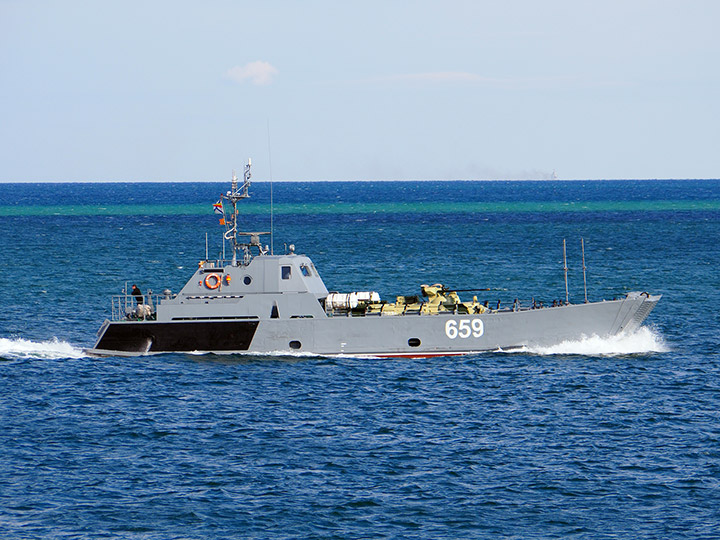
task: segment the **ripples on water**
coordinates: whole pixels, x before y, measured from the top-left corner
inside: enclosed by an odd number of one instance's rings
[[[329,286],[345,291],[376,283],[383,296],[406,291],[440,274],[454,277],[457,288],[481,284],[507,290],[503,301],[563,288],[558,238],[585,236],[590,270],[590,296],[597,299],[638,287],[665,295],[645,327],[635,334],[608,340],[594,337],[550,348],[433,359],[328,358],[301,356],[178,354],[133,358],[92,358],[84,355],[109,307],[107,299],[129,276],[159,290],[168,283],[177,291],[204,252],[205,224],[192,217],[52,217],[39,229],[36,217],[0,217],[0,230],[6,242],[2,288],[12,293],[0,313],[0,538],[340,538],[718,538],[720,527],[720,341],[718,329],[718,212],[688,213],[597,213],[500,215],[354,215],[279,219],[278,229],[312,256]],[[19,273],[8,261],[30,262],[29,254],[42,254],[43,264]],[[632,184],[633,201],[643,199],[644,185]],[[418,187],[404,185],[389,189],[392,197]],[[683,185],[669,184],[674,199],[682,198]],[[579,297],[577,265],[571,294]],[[588,200],[603,199],[597,184]],[[714,184],[701,193],[712,199]],[[518,200],[532,197],[519,188]],[[433,199],[440,188],[429,184]]]
[[[37,344],[38,353],[28,357],[20,351],[31,344],[13,341],[14,353],[3,352],[2,383],[7,390],[2,421],[2,533],[30,537],[54,536],[55,530],[80,539],[110,536],[150,538],[337,538],[618,537],[711,537],[716,533],[718,473],[717,370],[677,366],[665,352],[624,354],[615,343],[601,345],[611,356],[577,354],[575,347],[591,347],[595,341],[571,345],[560,354],[492,353],[459,358],[420,360],[342,359],[240,355],[165,355],[132,359],[91,359],[65,343]],[[634,338],[636,346],[656,340],[656,335],[644,331]]]

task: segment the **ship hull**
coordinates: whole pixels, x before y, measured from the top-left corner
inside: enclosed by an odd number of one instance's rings
[[[164,352],[216,351],[245,351],[249,348],[258,325],[258,321],[209,321],[187,322],[123,321],[106,323],[101,330],[101,335],[95,348],[105,352],[118,352],[131,355]]]
[[[387,357],[398,356],[421,357],[455,355],[497,350],[508,350],[531,346],[547,346],[592,335],[607,336],[633,331],[641,325],[661,297],[631,292],[625,299],[527,310],[493,312],[475,315],[463,315],[446,312],[435,314],[410,315],[338,316],[318,318],[235,320],[208,320],[167,322],[147,321],[107,321],[100,330],[98,342],[88,353],[104,355],[135,355],[179,352],[298,353]]]

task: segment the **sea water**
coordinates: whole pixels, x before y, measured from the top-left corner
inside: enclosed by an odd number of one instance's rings
[[[273,251],[282,254],[289,244],[312,258],[330,291],[374,290],[390,301],[398,294],[418,294],[420,284],[442,283],[455,289],[491,289],[459,295],[504,305],[565,299],[562,241],[566,239],[570,301],[584,301],[581,243],[584,239],[587,289],[589,300],[611,299],[637,289],[664,296],[639,332],[612,338],[593,336],[551,347],[433,359],[322,358],[310,355],[252,355],[172,354],[134,358],[92,358],[83,353],[110,312],[110,297],[135,282],[144,290],[178,292],[207,253],[212,259],[222,255],[221,227],[211,209],[227,183],[129,184],[0,184],[0,538],[589,538],[720,538],[720,181],[696,181],[277,183],[273,186]],[[258,182],[241,206],[245,230],[271,230],[269,184]]]

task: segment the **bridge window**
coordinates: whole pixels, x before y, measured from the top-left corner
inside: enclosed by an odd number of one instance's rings
[[[291,266],[282,266],[281,269],[281,276],[283,280],[289,280],[291,277]]]
[[[300,266],[300,268],[302,275],[306,277],[310,277],[311,276],[311,272],[309,267],[306,265],[304,264]]]

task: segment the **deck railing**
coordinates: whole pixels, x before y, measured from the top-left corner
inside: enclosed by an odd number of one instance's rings
[[[139,296],[128,294],[123,294],[119,295],[113,295],[111,299],[112,304],[111,311],[111,320],[115,321],[124,320],[156,320],[156,308],[162,300],[174,298],[176,295],[154,294],[148,294],[142,295],[142,302],[138,303]]]

